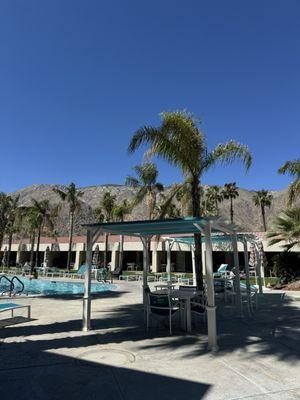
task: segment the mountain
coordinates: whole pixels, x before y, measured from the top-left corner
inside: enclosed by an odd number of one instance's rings
[[[109,191],[116,196],[118,203],[124,199],[132,200],[135,194],[135,189],[121,185],[101,185],[80,188],[84,193],[82,200],[82,206],[75,223],[75,233],[80,234],[85,233],[80,224],[94,222],[93,214],[92,210],[99,205],[100,200],[105,192]],[[260,212],[259,208],[255,207],[252,200],[252,197],[255,191],[243,189],[239,189],[239,197],[234,200],[235,223],[244,231],[262,231],[262,226]],[[32,198],[39,200],[48,199],[52,205],[60,203],[60,199],[53,191],[54,186],[64,189],[64,185],[38,184],[29,186],[9,194],[20,195],[20,204],[26,206],[30,206]],[[266,210],[267,223],[270,223],[271,219],[284,207],[286,190],[282,191],[271,191],[274,198],[271,208]],[[62,204],[60,212],[55,224],[55,228],[59,235],[66,235],[68,231],[68,208],[66,204]],[[145,219],[147,214],[146,211],[146,204],[143,203],[134,208],[130,219],[134,220]],[[224,200],[220,206],[221,215],[229,218],[229,200]],[[166,187],[165,191],[170,190]]]

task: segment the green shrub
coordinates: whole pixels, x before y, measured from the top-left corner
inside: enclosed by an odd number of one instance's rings
[[[300,256],[296,253],[286,251],[280,253],[273,257],[272,262],[273,260],[273,272],[279,279],[280,283],[285,284],[293,281],[300,277]]]

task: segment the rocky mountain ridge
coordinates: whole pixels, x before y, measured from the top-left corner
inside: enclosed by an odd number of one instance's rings
[[[94,222],[93,209],[99,205],[101,199],[107,190],[117,197],[117,203],[127,198],[130,202],[134,197],[135,193],[135,189],[127,186],[109,184],[107,185],[90,186],[80,188],[84,193],[82,200],[82,206],[80,211],[76,218],[75,229],[75,234],[82,234],[83,232],[81,225],[83,223]],[[244,231],[262,231],[262,225],[260,213],[260,209],[255,206],[252,200],[252,197],[255,191],[239,188],[239,196],[234,202],[235,223]],[[48,199],[52,205],[60,203],[59,197],[54,193],[53,188],[56,187],[63,189],[64,185],[44,184],[36,184],[24,188],[9,194],[20,195],[20,203],[25,206],[30,206],[32,198],[39,200]],[[273,196],[273,200],[271,208],[266,210],[267,221],[269,224],[273,217],[277,215],[284,206],[285,200],[286,190],[281,191],[270,191]],[[56,221],[55,228],[59,236],[67,234],[68,228],[68,208],[66,204],[62,204],[59,216]],[[130,219],[135,220],[145,219],[147,214],[146,209],[146,203],[144,202],[134,208]],[[220,209],[221,215],[229,218],[229,200],[224,200],[220,205]],[[166,192],[170,189],[166,187]]]

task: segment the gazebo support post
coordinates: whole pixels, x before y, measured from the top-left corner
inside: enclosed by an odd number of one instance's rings
[[[241,293],[240,286],[240,275],[239,264],[238,251],[237,236],[236,232],[231,235],[234,258],[234,272],[235,276],[234,281],[234,290],[236,294],[236,303],[238,308],[238,312],[241,317],[243,316],[242,303]]]
[[[91,327],[91,278],[92,256],[92,248],[93,244],[92,231],[91,229],[87,229],[86,244],[86,263],[85,280],[84,285],[83,308],[83,331],[89,331]]]
[[[189,247],[191,248],[192,266],[193,278],[193,286],[196,286],[197,282],[196,284],[196,274],[195,257],[195,252],[193,246]]]
[[[207,296],[207,316],[208,338],[208,344],[209,348],[213,351],[218,351],[217,338],[216,315],[216,311],[214,289],[213,266],[212,247],[211,232],[211,228],[210,221],[206,221],[204,229],[205,240],[206,254],[205,264],[206,274]]]
[[[147,302],[145,290],[148,286],[148,282],[147,278],[149,267],[149,254],[148,247],[149,239],[148,237],[140,236],[143,246],[143,301],[145,316],[146,318],[146,306]]]
[[[167,248],[167,264],[166,269],[168,282],[171,283],[171,244],[169,240],[166,242]]]
[[[248,310],[249,314],[250,314],[252,310],[251,303],[251,288],[250,284],[249,265],[248,251],[247,240],[245,239],[242,240],[244,252],[245,271],[246,275],[246,284],[247,298]]]
[[[261,259],[259,251],[257,242],[255,242],[254,245],[255,250],[256,254],[256,258],[257,262],[256,267],[256,272],[258,276],[258,281],[259,293],[260,295],[263,294],[262,282],[261,265]]]

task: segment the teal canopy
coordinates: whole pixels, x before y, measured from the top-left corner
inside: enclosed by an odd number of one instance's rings
[[[232,233],[235,231],[235,227],[231,224],[218,217],[196,218],[191,217],[187,218],[170,219],[160,220],[152,220],[132,221],[109,223],[86,224],[82,226],[95,232],[105,232],[114,235],[141,236],[167,235],[174,234],[189,234],[199,233],[199,231],[203,231],[206,224],[210,222],[212,232],[223,232]]]

